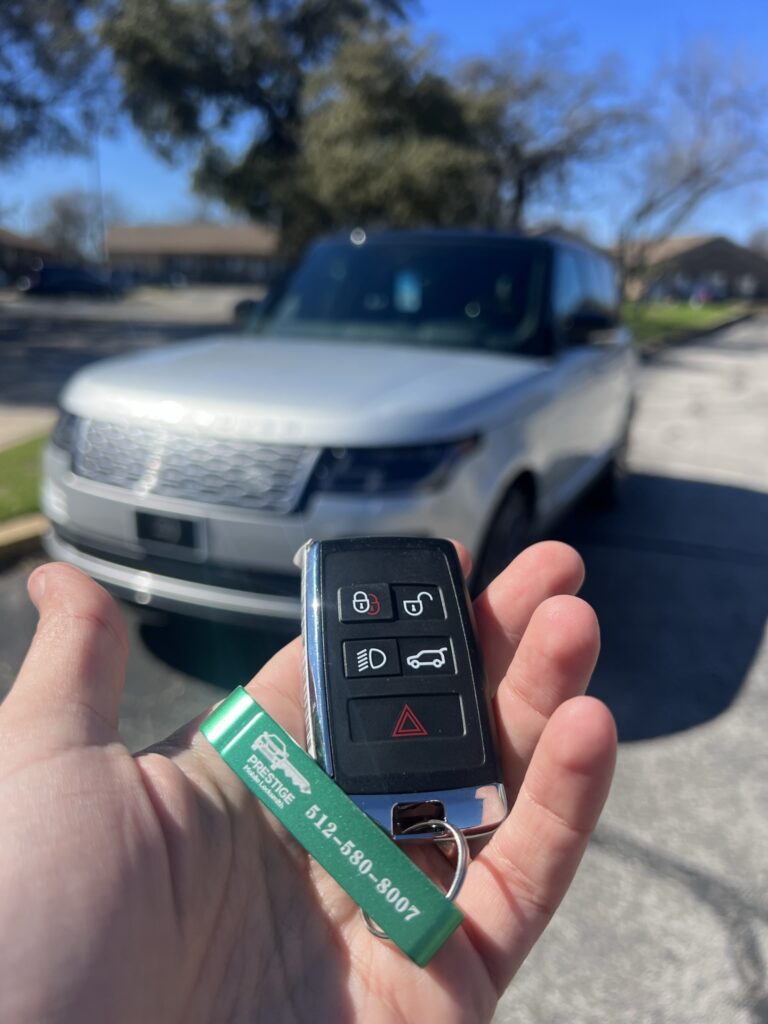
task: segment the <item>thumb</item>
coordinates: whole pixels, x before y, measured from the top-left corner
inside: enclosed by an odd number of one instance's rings
[[[36,634],[14,685],[3,707],[3,711],[35,715],[44,711],[53,712],[65,720],[71,719],[73,712],[96,717],[113,729],[117,727],[119,703],[123,687],[128,649],[127,633],[117,605],[104,589],[78,570],[63,564],[54,563],[40,567],[31,576],[28,583],[29,594],[40,615]]]

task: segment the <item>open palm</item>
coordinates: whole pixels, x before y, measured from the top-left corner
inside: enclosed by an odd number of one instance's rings
[[[474,604],[494,702],[511,812],[492,840],[476,854],[457,902],[467,918],[426,969],[417,968],[394,947],[371,936],[350,899],[251,796],[191,723],[162,743],[133,758],[119,739],[117,720],[127,649],[118,608],[102,589],[74,569],[56,564],[38,569],[30,581],[30,593],[41,615],[37,633],[16,683],[0,710],[0,933],[5,937],[0,962],[0,1018],[10,1024],[74,1022],[319,1022],[478,1021],[490,1019],[498,998],[545,926],[569,885],[606,796],[615,758],[613,720],[601,703],[583,696],[600,644],[592,609],[574,596],[584,573],[576,552],[557,543],[535,545],[516,559]],[[301,647],[296,641],[277,654],[247,688],[296,739],[303,739]],[[419,862],[435,880],[450,874],[450,864],[438,849],[420,849]]]

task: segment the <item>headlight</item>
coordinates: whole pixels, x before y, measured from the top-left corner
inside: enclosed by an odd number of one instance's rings
[[[434,489],[443,485],[456,461],[477,447],[478,439],[472,438],[458,442],[405,447],[357,449],[352,448],[328,450],[322,454],[313,477],[312,486],[315,491],[366,494],[392,493]]]
[[[53,430],[51,437],[51,441],[53,445],[73,455],[77,427],[81,418],[62,410]]]

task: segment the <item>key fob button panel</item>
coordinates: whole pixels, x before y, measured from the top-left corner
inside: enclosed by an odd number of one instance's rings
[[[311,690],[308,713],[314,729],[312,742],[340,787],[353,795],[463,790],[498,784],[500,776],[493,735],[492,715],[461,569],[454,547],[448,542],[415,538],[363,538],[317,543],[307,577],[306,634],[313,649],[311,678],[323,681]]]

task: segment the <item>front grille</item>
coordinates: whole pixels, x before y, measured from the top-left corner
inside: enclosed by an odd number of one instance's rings
[[[79,476],[135,492],[287,515],[298,506],[320,451],[316,448],[269,444],[180,433],[164,427],[83,419],[78,424],[73,449],[73,471]]]

